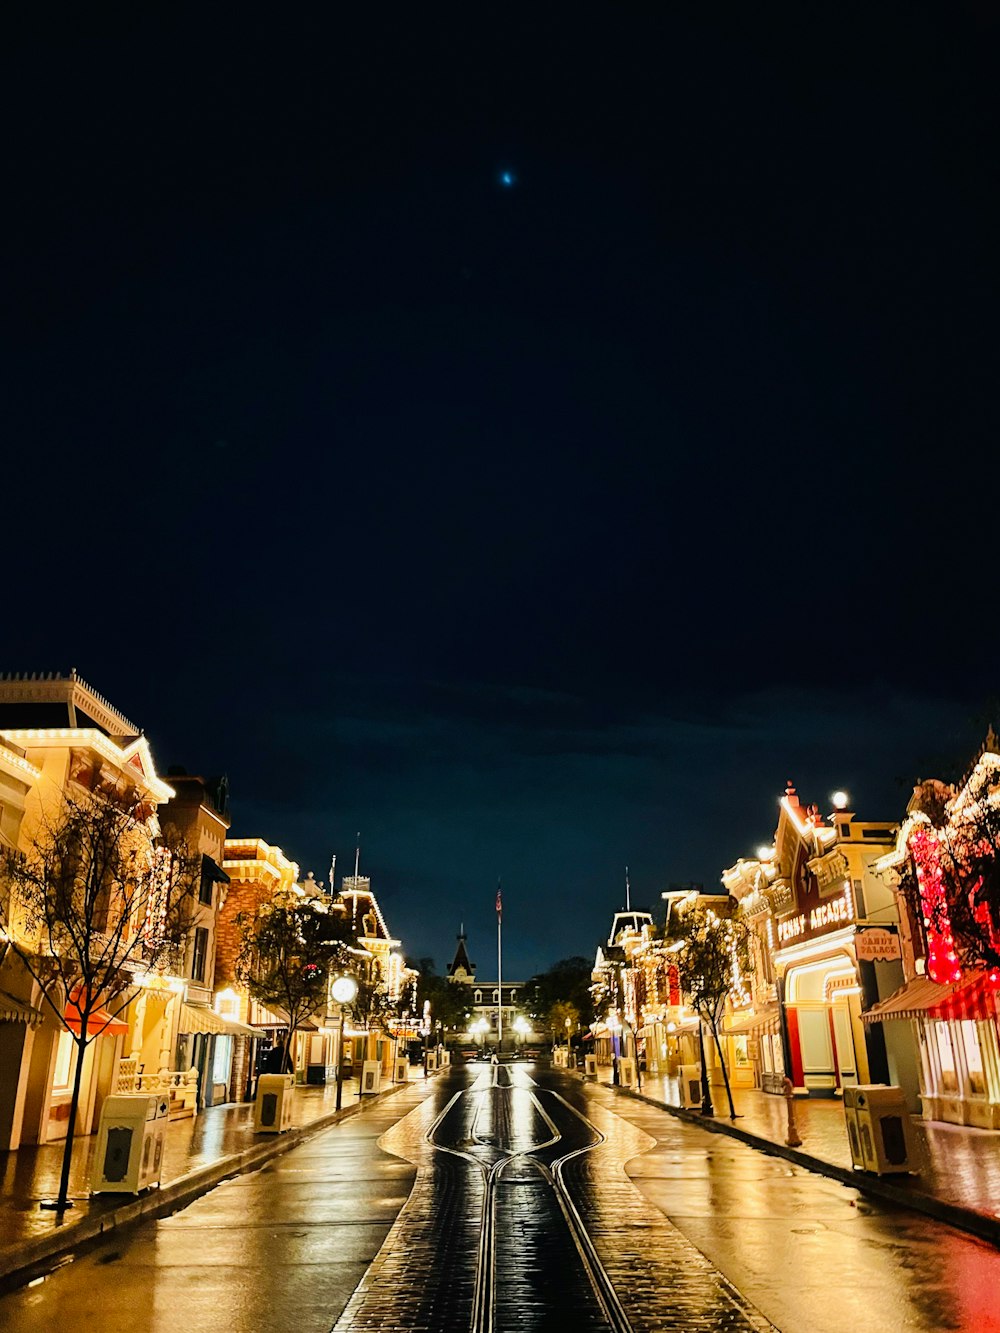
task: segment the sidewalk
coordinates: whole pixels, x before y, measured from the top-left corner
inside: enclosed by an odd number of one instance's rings
[[[167,1128],[160,1187],[139,1195],[109,1194],[89,1195],[90,1174],[98,1135],[77,1139],[70,1179],[70,1196],[75,1206],[59,1220],[54,1213],[39,1209],[40,1201],[56,1197],[62,1162],[62,1142],[0,1154],[0,1280],[70,1250],[97,1235],[133,1221],[174,1211],[227,1177],[251,1169],[360,1108],[359,1078],[344,1078],[341,1112],[335,1111],[336,1085],[296,1087],[293,1098],[292,1128],[281,1134],[255,1134],[253,1103],[228,1104],[202,1110],[197,1117],[173,1122]],[[373,1101],[407,1085],[386,1085]],[[410,1083],[424,1080],[421,1069],[411,1069]]]
[[[794,1111],[801,1147],[786,1147],[787,1119],[785,1098],[757,1090],[733,1089],[733,1098],[738,1118],[731,1122],[724,1086],[712,1086],[714,1118],[681,1109],[677,1078],[643,1074],[641,1091],[615,1089],[620,1095],[639,1098],[711,1131],[732,1135],[756,1148],[777,1155],[887,1201],[906,1206],[973,1233],[995,1244],[1000,1244],[1000,1131],[990,1131],[914,1119],[920,1154],[919,1175],[878,1175],[853,1169],[842,1103],[837,1099],[795,1098]],[[611,1068],[599,1065],[597,1082],[611,1088]]]

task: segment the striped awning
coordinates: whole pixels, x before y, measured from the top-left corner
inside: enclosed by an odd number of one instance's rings
[[[777,1032],[779,1025],[779,1015],[777,1009],[770,1009],[762,1011],[736,1016],[723,1028],[722,1035],[733,1035],[758,1033],[770,1028]]]
[[[0,1022],[23,1023],[27,1026],[36,1027],[42,1020],[43,1016],[41,1012],[26,1002],[15,997],[4,991],[0,991]]]
[[[208,1006],[182,1002],[179,1022],[179,1033],[184,1034],[201,1034],[257,1036],[258,1032],[254,1028],[235,1020],[224,1018]]]
[[[950,998],[958,987],[952,984],[941,985],[925,976],[914,978],[887,998],[878,1002],[860,1015],[862,1022],[867,1023],[896,1020],[905,1020],[929,1015],[929,1011]]]

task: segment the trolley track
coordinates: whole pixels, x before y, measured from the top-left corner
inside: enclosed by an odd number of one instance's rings
[[[771,1327],[668,1221],[646,1205],[624,1174],[624,1163],[654,1142],[597,1103],[589,1116],[549,1082],[557,1082],[576,1100],[571,1086],[556,1078],[539,1084],[521,1067],[492,1066],[471,1083],[454,1090],[436,1110],[426,1102],[380,1139],[384,1149],[418,1164],[417,1182],[386,1241],[336,1325],[335,1333],[355,1333],[381,1326],[448,1333],[524,1333],[528,1330],[570,1326],[578,1333],[652,1333],[672,1326],[745,1333]]]

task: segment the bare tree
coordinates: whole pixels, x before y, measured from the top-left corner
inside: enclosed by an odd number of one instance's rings
[[[235,976],[253,998],[266,1007],[283,1009],[288,1021],[281,1068],[290,1071],[292,1042],[299,1026],[326,1003],[331,969],[345,957],[345,945],[352,937],[345,907],[340,900],[330,900],[321,895],[309,896],[296,887],[279,890],[252,913],[240,913],[235,920],[242,935]]]
[[[739,977],[749,974],[751,962],[751,931],[744,921],[720,916],[710,908],[694,908],[679,916],[673,933],[683,944],[677,956],[682,985],[691,1006],[711,1032],[723,1072],[731,1119],[736,1118],[728,1072],[719,1037],[719,1025],[724,1013],[726,999]]]
[[[80,797],[66,794],[54,815],[41,824],[37,835],[25,852],[8,852],[3,858],[0,911],[8,945],[37,983],[44,1001],[75,1044],[75,1066],[58,1197],[51,1206],[60,1212],[69,1207],[68,1186],[86,1049],[139,993],[137,974],[179,966],[196,910],[199,859],[181,842],[171,842],[157,831],[155,807],[135,792],[112,783],[101,783]]]

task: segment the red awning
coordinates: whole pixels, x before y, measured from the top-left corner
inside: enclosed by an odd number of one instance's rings
[[[990,982],[985,972],[977,971],[971,973],[951,994],[928,1010],[928,1017],[935,1019],[982,1020],[995,1019],[997,1012],[996,989]]]
[[[88,1018],[87,1031],[88,1039],[93,1036],[109,1034],[124,1034],[128,1032],[128,1024],[119,1017],[112,1018],[105,1009],[95,1009]],[[72,1004],[67,1004],[64,1014],[64,1019],[68,1027],[76,1034],[80,1035],[81,1023],[80,1015]]]

